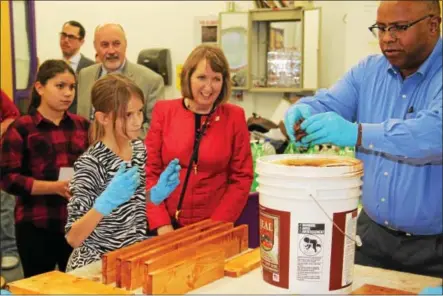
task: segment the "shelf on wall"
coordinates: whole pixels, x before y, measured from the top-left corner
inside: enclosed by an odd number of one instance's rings
[[[296,8],[291,8],[269,9],[258,9],[250,10],[251,21],[288,21],[301,20],[303,17],[303,10],[301,6]]]
[[[250,92],[261,93],[302,93],[304,94],[315,93],[316,89],[310,89],[294,88],[290,88],[272,87],[253,87],[249,89]]]
[[[232,87],[232,90],[235,91],[247,91],[250,90],[246,87]]]

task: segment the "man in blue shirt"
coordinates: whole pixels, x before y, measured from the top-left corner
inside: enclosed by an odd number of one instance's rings
[[[356,250],[356,263],[390,269],[441,277],[443,270],[442,199],[442,42],[440,35],[441,12],[438,1],[382,1],[378,9],[377,22],[369,28],[379,41],[383,55],[369,56],[354,67],[339,81],[328,90],[319,91],[314,97],[303,98],[287,110],[285,117],[285,126],[292,141],[294,141],[294,124],[303,118],[302,128],[307,135],[295,145],[311,145],[329,143],[341,146],[357,146],[357,157],[364,162],[364,172],[362,192],[363,210],[358,219],[357,232],[364,244]]]

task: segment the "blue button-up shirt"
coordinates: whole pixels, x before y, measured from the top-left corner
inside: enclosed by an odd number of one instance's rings
[[[312,114],[329,111],[336,112],[348,120],[362,124],[362,146],[357,149],[357,157],[364,162],[363,192],[362,201],[366,212],[374,221],[382,225],[413,234],[429,235],[442,233],[442,42],[440,38],[431,54],[415,73],[404,79],[396,68],[391,65],[383,55],[372,55],[360,62],[329,90],[321,90],[313,97],[303,98],[298,102],[308,104],[312,107]]]

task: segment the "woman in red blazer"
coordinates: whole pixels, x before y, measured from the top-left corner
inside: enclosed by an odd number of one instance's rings
[[[214,220],[234,222],[240,215],[246,203],[253,178],[253,169],[248,130],[243,109],[227,102],[231,94],[231,86],[229,66],[225,56],[219,48],[207,45],[201,45],[194,49],[184,64],[181,76],[182,99],[158,101],[153,109],[151,125],[145,141],[148,153],[146,169],[147,173],[147,191],[156,184],[161,173],[172,159],[178,158],[182,169],[180,173],[180,184],[165,201],[157,206],[148,201],[147,206],[147,214],[150,230],[156,229],[159,235],[174,230],[173,225],[183,226],[209,218]],[[181,205],[179,206],[180,197],[185,183],[186,189],[183,194]]]

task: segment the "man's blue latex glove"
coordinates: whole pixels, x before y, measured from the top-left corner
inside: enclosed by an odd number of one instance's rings
[[[4,289],[0,290],[0,295],[14,295],[12,293],[7,290],[2,290]]]
[[[419,294],[420,295],[441,295],[443,294],[443,290],[442,286],[438,287],[428,287],[422,290]]]
[[[100,213],[105,216],[110,214],[113,210],[122,204],[130,199],[134,194],[136,190],[140,183],[139,167],[135,166],[128,170],[126,170],[125,165],[121,164],[119,169],[107,187],[103,192],[96,200],[94,204],[93,208]]]
[[[165,199],[173,192],[180,183],[179,174],[181,168],[179,164],[179,160],[174,158],[168,165],[165,170],[161,174],[158,182],[155,186],[151,188],[150,193],[150,201],[156,205],[158,205]]]
[[[301,118],[306,119],[311,116],[311,107],[308,105],[300,103],[301,104],[294,104],[290,107],[288,109],[285,114],[284,121],[286,132],[292,142],[295,142],[295,139],[294,126]]]
[[[326,112],[324,113],[316,114],[304,120],[300,127],[308,134],[301,139],[301,143],[313,145],[330,143],[339,146],[356,146],[358,135],[358,124],[350,122],[346,120],[335,112]]]

